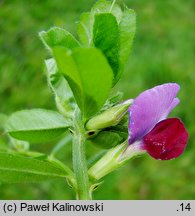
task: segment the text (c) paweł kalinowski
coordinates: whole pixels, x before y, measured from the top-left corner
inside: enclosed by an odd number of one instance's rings
[[[38,204],[30,204],[23,202],[21,203],[20,204],[20,211],[23,212],[28,211],[32,212],[51,211],[55,212],[56,211],[83,211],[87,212],[90,211],[94,211],[98,212],[99,211],[103,211],[104,209],[103,203],[96,203],[98,202],[91,204],[72,204],[67,202],[62,204],[58,202],[54,203]]]

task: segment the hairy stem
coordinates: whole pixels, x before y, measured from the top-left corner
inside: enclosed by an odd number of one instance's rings
[[[73,167],[75,174],[77,186],[76,188],[77,192],[77,199],[84,200],[90,200],[91,198],[91,196],[89,188],[89,182],[88,178],[87,167],[85,151],[85,131],[82,122],[81,117],[79,111],[76,111],[75,119],[74,120],[73,149],[72,148],[73,156]]]

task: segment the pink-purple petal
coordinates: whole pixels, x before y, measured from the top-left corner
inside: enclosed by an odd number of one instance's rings
[[[178,98],[174,98],[173,101],[170,106],[167,110],[167,112],[166,116],[163,116],[165,117],[161,119],[163,119],[167,118],[168,115],[171,111],[173,109],[180,103],[180,100]]]
[[[145,91],[140,94],[134,101],[134,103],[130,106],[129,111],[129,144],[131,144],[135,141],[143,138],[143,136],[153,129],[156,124],[160,121],[166,118],[169,113],[179,102],[179,100],[176,96],[180,88],[178,84],[174,83],[168,83],[166,84],[160,85],[153,88]]]

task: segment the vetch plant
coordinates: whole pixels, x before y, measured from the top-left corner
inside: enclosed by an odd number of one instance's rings
[[[0,152],[0,182],[30,182],[53,179],[66,179],[76,194],[76,199],[92,199],[92,194],[95,188],[100,184],[99,180],[103,177],[126,163],[135,156],[147,153],[156,159],[169,160],[180,156],[185,149],[188,139],[188,134],[182,122],[177,118],[167,118],[168,114],[180,102],[176,95],[179,90],[179,85],[175,83],[166,83],[145,91],[136,98],[123,101],[121,93],[111,94],[111,91],[120,78],[129,55],[135,33],[136,19],[134,11],[124,6],[123,10],[115,1],[100,0],[93,7],[90,12],[82,14],[78,26],[78,40],[66,30],[56,27],[40,32],[40,37],[49,52],[50,56],[45,62],[45,69],[49,86],[53,93],[58,111],[39,109],[24,110],[16,112],[9,116],[5,122],[4,127],[12,145],[12,150]],[[59,161],[55,156],[54,152],[61,150],[61,145],[71,139],[72,141],[72,168]],[[30,151],[30,143],[47,143],[60,137],[64,137],[58,146],[57,144],[50,155]],[[86,147],[91,144],[104,149],[103,155],[97,154],[91,164],[86,157]]]
[[[164,84],[145,91],[138,96],[128,110],[129,114],[128,133],[128,140],[109,151],[89,170],[90,176],[97,180],[124,164],[132,157],[148,152],[147,153],[156,159],[163,160],[168,160],[176,158],[182,154],[186,146],[188,139],[188,134],[182,122],[177,118],[170,118],[166,119],[169,112],[180,102],[176,95],[179,90],[179,85],[175,83],[167,83],[169,84]]]

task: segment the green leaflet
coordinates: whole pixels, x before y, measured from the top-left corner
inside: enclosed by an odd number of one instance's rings
[[[135,11],[127,8],[125,8],[122,18],[119,25],[120,43],[120,53],[119,51],[120,60],[121,64],[123,64],[127,61],[134,37],[136,29],[136,16]]]
[[[103,13],[95,15],[95,19],[93,29],[93,41],[94,45],[102,51],[108,60],[109,63],[114,73],[114,77],[116,77],[119,69],[119,57],[118,59],[119,47],[118,43],[119,39],[119,31],[117,22],[115,17],[110,13]]]
[[[116,84],[120,78],[123,71],[125,65],[127,61],[130,54],[133,41],[135,35],[136,27],[136,16],[135,11],[127,8],[125,8],[122,18],[119,25],[119,48],[120,46],[119,53],[119,58],[120,66],[119,71],[115,79]]]
[[[59,111],[65,116],[69,118],[71,118],[73,114],[75,107],[76,106],[74,97],[72,92],[68,84],[68,83],[61,73],[59,71],[56,64],[55,60],[51,58],[45,61],[47,77],[48,81],[50,87],[54,93],[55,97],[56,105]]]
[[[100,0],[95,4],[90,13],[85,13],[81,15],[80,21],[78,25],[78,34],[80,39],[84,46],[94,46],[102,50],[106,57],[110,65],[113,70],[114,75],[113,86],[117,83],[120,78],[126,62],[130,53],[133,39],[135,32],[135,11],[125,8],[123,12],[118,5],[106,0]]]
[[[65,131],[70,125],[70,123],[61,115],[57,112],[48,110],[40,109],[33,109],[31,110],[24,110],[13,113],[8,119],[6,126],[6,131],[13,137],[17,139],[23,140],[36,143],[44,142],[48,142],[58,137],[65,132]]]
[[[56,60],[59,69],[65,77],[69,84],[71,88],[78,105],[84,114],[85,119],[87,119],[98,112],[101,109],[107,98],[112,85],[113,75],[112,71],[106,59],[98,49],[94,48],[75,48],[72,52],[68,51],[62,47],[55,47],[53,50],[54,56]]]
[[[64,170],[61,166],[57,166],[57,164],[50,161],[43,161],[13,154],[7,153],[0,153],[0,181],[3,182],[33,182],[52,179],[61,179],[65,178],[68,174],[65,169]]]
[[[60,46],[65,47],[71,49],[79,46],[79,42],[67,31],[61,28],[58,27],[54,27],[47,31],[43,31],[39,33],[39,35],[42,41],[47,48],[51,51],[54,46]]]

